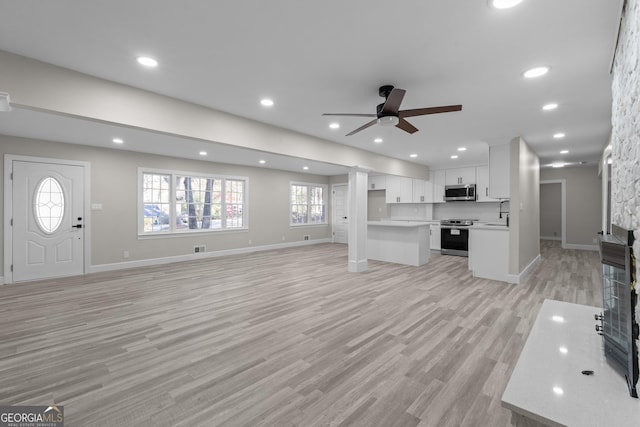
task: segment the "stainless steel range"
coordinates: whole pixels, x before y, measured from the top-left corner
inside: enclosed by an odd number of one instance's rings
[[[473,225],[474,220],[468,219],[448,219],[444,220],[441,220],[441,254],[463,256],[468,257],[468,252],[469,226]]]

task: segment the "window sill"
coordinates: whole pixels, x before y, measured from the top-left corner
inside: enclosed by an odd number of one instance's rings
[[[198,236],[205,235],[212,235],[218,233],[246,232],[250,231],[247,226],[242,228],[224,229],[204,230],[200,230],[185,232],[175,232],[153,233],[146,233],[137,235],[138,240],[155,239],[163,238],[188,237]]]

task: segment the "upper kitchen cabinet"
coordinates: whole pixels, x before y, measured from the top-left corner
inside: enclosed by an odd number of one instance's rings
[[[371,190],[384,190],[386,187],[386,176],[382,175],[369,175],[368,178],[368,189]]]
[[[433,194],[433,188],[431,182],[423,180],[417,179],[413,179],[413,203],[432,203]]]
[[[395,203],[413,203],[413,179],[405,177],[393,176],[386,176],[386,203],[390,204]]]
[[[467,167],[469,168],[464,168],[446,169],[446,178],[445,185],[476,184],[476,167]]]
[[[431,170],[430,173],[430,181],[427,185],[431,184],[432,190],[431,195],[431,199],[427,199],[428,202],[435,203],[444,203],[444,188],[446,184],[446,170]]]
[[[504,145],[490,146],[489,149],[489,197],[496,199],[510,199],[510,144],[502,144]]]
[[[477,202],[494,202],[498,201],[490,196],[489,169],[487,166],[480,166],[476,168],[476,176],[477,180],[476,184]]]

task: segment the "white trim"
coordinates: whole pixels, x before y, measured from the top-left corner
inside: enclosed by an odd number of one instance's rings
[[[13,189],[12,180],[10,176],[13,170],[13,161],[22,161],[27,162],[79,166],[83,168],[84,190],[84,199],[83,214],[85,231],[84,236],[83,261],[83,272],[87,274],[91,265],[91,232],[86,231],[91,229],[92,224],[91,221],[91,163],[84,161],[37,157],[19,155],[5,154],[4,163],[4,223],[3,228],[4,236],[3,249],[4,247],[3,266],[3,274],[1,283],[13,283],[13,274],[10,267],[13,262],[12,253],[12,247],[13,231],[10,223],[13,211]]]
[[[515,275],[511,274],[507,274],[507,282],[514,284],[521,284],[529,273],[537,266],[541,259],[540,254],[538,254],[520,273]]]
[[[349,260],[348,263],[348,271],[356,273],[363,272],[368,270],[368,259],[365,259],[361,260]]]
[[[598,245],[589,245],[571,244],[566,244],[565,249],[585,250],[592,251],[599,251],[599,249]]]
[[[560,241],[561,241],[561,237],[553,236],[554,237],[546,236],[541,236],[540,239],[543,240]]]
[[[566,242],[566,188],[566,179],[558,179],[556,180],[548,180],[540,181],[540,186],[547,184],[561,184],[561,236],[562,248],[566,248],[567,243]]]
[[[330,238],[293,242],[275,244],[214,251],[195,254],[191,254],[131,261],[106,264],[95,265],[90,268],[90,273],[114,271],[133,268],[161,265],[169,263],[188,261],[210,258],[215,258],[225,256],[251,253],[279,249],[311,245],[325,243],[332,243]]]

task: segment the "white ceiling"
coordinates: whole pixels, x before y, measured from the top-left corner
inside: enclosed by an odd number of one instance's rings
[[[487,163],[487,145],[502,144],[521,135],[539,155],[543,165],[556,161],[596,163],[609,139],[611,110],[610,66],[614,49],[622,0],[525,0],[514,9],[496,10],[488,7],[486,0],[404,1],[396,2],[365,0],[306,2],[291,0],[250,1],[163,0],[109,1],[64,0],[52,2],[0,0],[0,49],[78,71],[332,141],[437,168]],[[0,133],[93,145],[110,145],[111,125],[17,109],[0,117]],[[395,128],[371,127],[353,136],[343,136],[370,119],[364,118],[331,118],[320,115],[325,112],[373,113],[381,99],[377,88],[385,83],[407,90],[401,109],[463,104],[463,111],[408,119],[420,131],[412,135]],[[127,146],[120,148],[146,151],[144,141],[154,141],[153,152],[183,157],[182,153],[163,152],[159,143],[175,137],[128,129]],[[230,163],[256,164],[253,157],[266,154],[209,145],[209,149],[222,150]],[[299,171],[299,160],[273,155],[268,166]],[[527,81],[521,73],[539,64],[552,67],[547,76]],[[153,56],[161,63],[156,69],[143,69],[134,60],[139,54]],[[343,173],[344,169],[318,164],[323,174]],[[276,105],[267,109],[258,103],[263,96],[272,98]],[[542,105],[553,101],[560,105],[555,111],[541,111]],[[566,138],[554,141],[552,134],[564,131]],[[337,131],[328,128],[333,120],[342,125]],[[384,143],[374,144],[373,138],[382,136]],[[461,154],[456,151],[460,145],[469,149]],[[196,151],[201,141],[190,141]]]

